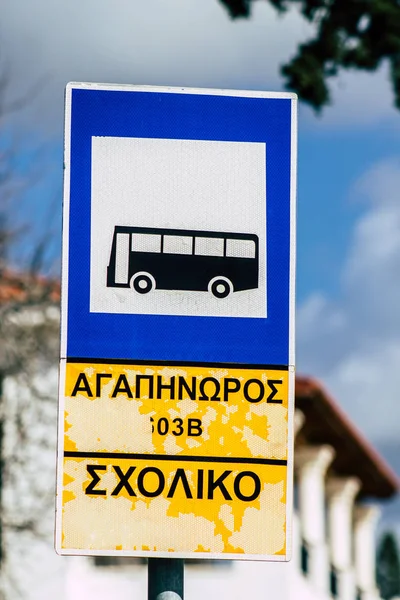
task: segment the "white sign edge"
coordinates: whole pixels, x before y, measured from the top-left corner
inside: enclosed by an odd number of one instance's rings
[[[67,83],[66,88],[68,94],[74,89],[81,89],[105,91],[129,91],[146,92],[165,93],[188,94],[227,96],[279,99],[284,99],[297,100],[297,95],[293,92],[272,91],[252,90],[223,89],[215,88],[206,88],[171,86],[160,86],[137,84],[125,84],[81,82],[74,82],[72,81]]]
[[[99,550],[95,551],[78,549],[63,549],[57,546],[55,551],[61,556],[112,556],[132,558],[180,558],[184,559],[233,560],[268,562],[288,562],[289,559],[283,555],[262,555],[256,554],[252,555],[239,553],[240,554],[222,554],[211,552],[169,552],[147,551],[141,551],[105,550],[103,551]]]
[[[64,161],[63,165],[64,169],[63,186],[62,239],[61,283],[61,328],[60,351],[60,358],[66,358],[67,354],[67,337],[68,297],[68,281],[69,259],[69,235],[70,201],[70,185],[71,145],[71,126],[72,90],[66,86],[65,95],[64,141]]]
[[[295,366],[288,366],[288,411],[287,434],[287,470],[286,475],[287,479],[286,492],[286,555],[285,557],[286,561],[290,561],[292,557],[293,529],[293,499],[294,477],[294,440],[295,436],[294,427],[295,397]]]
[[[67,362],[65,358],[61,358],[59,366],[59,382],[58,423],[57,450],[56,473],[56,488],[55,517],[55,549],[58,554],[62,554],[59,550],[62,545],[62,534],[63,494],[64,462],[64,441],[65,429],[64,425],[65,403],[66,364]]]
[[[295,306],[296,274],[296,232],[297,198],[297,138],[298,134],[297,101],[297,94],[291,101],[291,137],[290,160],[290,218],[289,265],[289,329],[288,352],[288,361],[289,366],[295,366]]]

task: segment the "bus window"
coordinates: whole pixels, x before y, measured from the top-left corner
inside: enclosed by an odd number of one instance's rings
[[[195,254],[203,256],[218,256],[223,257],[224,253],[224,239],[220,238],[195,237]]]
[[[254,240],[230,239],[228,237],[226,247],[226,257],[245,258],[250,258],[254,259],[256,256],[256,250]]]
[[[126,284],[128,280],[129,260],[129,240],[130,236],[129,233],[118,233],[116,237],[115,271],[115,283],[120,284]]]
[[[164,235],[163,253],[172,254],[192,254],[193,238],[194,237],[188,236]]]
[[[157,253],[161,252],[161,235],[153,234],[133,233],[132,237],[131,250],[135,252],[142,252]]]

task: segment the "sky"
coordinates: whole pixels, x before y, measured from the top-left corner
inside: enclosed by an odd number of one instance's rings
[[[346,411],[352,420],[399,472],[400,374],[400,206],[397,193],[400,187],[400,113],[395,111],[386,64],[374,74],[343,72],[331,82],[333,102],[318,117],[309,107],[299,104],[298,173],[297,324],[297,372],[317,377]],[[97,0],[40,0],[30,1],[0,0],[0,55],[8,69],[7,99],[26,98],[26,107],[3,120],[5,135],[12,139],[21,173],[38,168],[39,176],[24,194],[24,214],[32,218],[38,236],[50,215],[54,253],[57,257],[60,247],[62,170],[63,97],[67,81],[83,81],[264,90],[282,90],[284,85],[278,67],[294,55],[298,43],[306,40],[313,30],[294,10],[279,17],[267,2],[255,2],[251,20],[231,21],[219,0],[150,0],[146,2]],[[15,220],[21,219],[21,209],[15,212]]]

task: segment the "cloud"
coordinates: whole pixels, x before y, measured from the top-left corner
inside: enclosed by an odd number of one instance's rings
[[[138,3],[131,0],[86,0],[82,2],[75,0],[39,0],[24,3],[23,11],[19,2],[3,0],[0,31],[1,53],[12,66],[11,94],[23,93],[39,82],[40,93],[30,100],[31,108],[26,114],[29,127],[53,129],[61,134],[64,86],[69,81],[84,81],[242,89],[282,89],[284,83],[278,68],[296,54],[298,44],[310,38],[314,28],[303,19],[295,7],[280,17],[268,1],[254,3],[252,19],[232,21],[218,0],[168,0],[150,0]],[[311,128],[364,127],[392,120],[398,115],[393,107],[387,66],[376,73],[342,72],[332,82],[334,105],[325,109],[320,120],[308,107],[303,107],[301,115],[306,126]]]
[[[365,203],[365,212],[355,225],[350,251],[342,270],[341,293],[338,301],[332,301],[319,292],[312,293],[298,310],[298,363],[299,369],[317,376],[323,380],[354,421],[376,444],[398,439],[398,425],[400,421],[400,404],[397,400],[400,387],[400,219],[400,204],[397,199],[400,186],[400,158],[393,158],[372,166],[355,184],[352,190],[352,197]]]
[[[398,128],[399,112],[394,106],[394,97],[389,75],[389,65],[385,63],[382,67],[375,72],[369,72],[353,70],[341,70],[338,76],[327,80],[331,95],[331,104],[323,109],[321,116],[316,117],[309,107],[301,107],[304,122],[312,129],[318,129],[322,128],[330,130],[345,129],[360,130],[394,122]]]
[[[355,226],[352,248],[343,272],[343,285],[346,291],[348,302],[352,304],[354,313],[353,322],[361,330],[363,324],[368,323],[367,332],[379,339],[394,335],[400,336],[400,326],[396,331],[392,325],[400,323],[398,319],[400,302],[400,206],[398,201],[400,185],[400,159],[391,159],[376,164],[356,183],[353,189],[354,197],[367,203],[368,209]]]
[[[131,0],[86,0],[82,2],[75,0],[38,0],[24,4],[24,10],[12,0],[6,0],[2,15],[1,36],[3,53],[11,59],[14,73],[12,85],[22,87],[44,76],[40,115],[42,122],[48,122],[51,117],[62,122],[63,89],[67,81],[90,81],[141,84],[236,88],[280,88],[281,84],[278,74],[278,66],[296,49],[296,44],[307,36],[309,28],[295,10],[280,18],[269,3],[256,3],[252,20],[231,21],[218,0],[184,0],[151,0],[137,4]]]

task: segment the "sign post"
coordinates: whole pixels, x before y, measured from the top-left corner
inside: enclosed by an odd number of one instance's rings
[[[290,557],[293,450],[295,177],[296,173],[296,98],[294,94],[193,89],[68,84],[66,95],[65,163],[58,481],[56,548],[60,554],[140,556],[152,559],[216,558],[287,561]]]
[[[178,600],[184,598],[184,560],[171,558],[148,558],[148,600]]]

